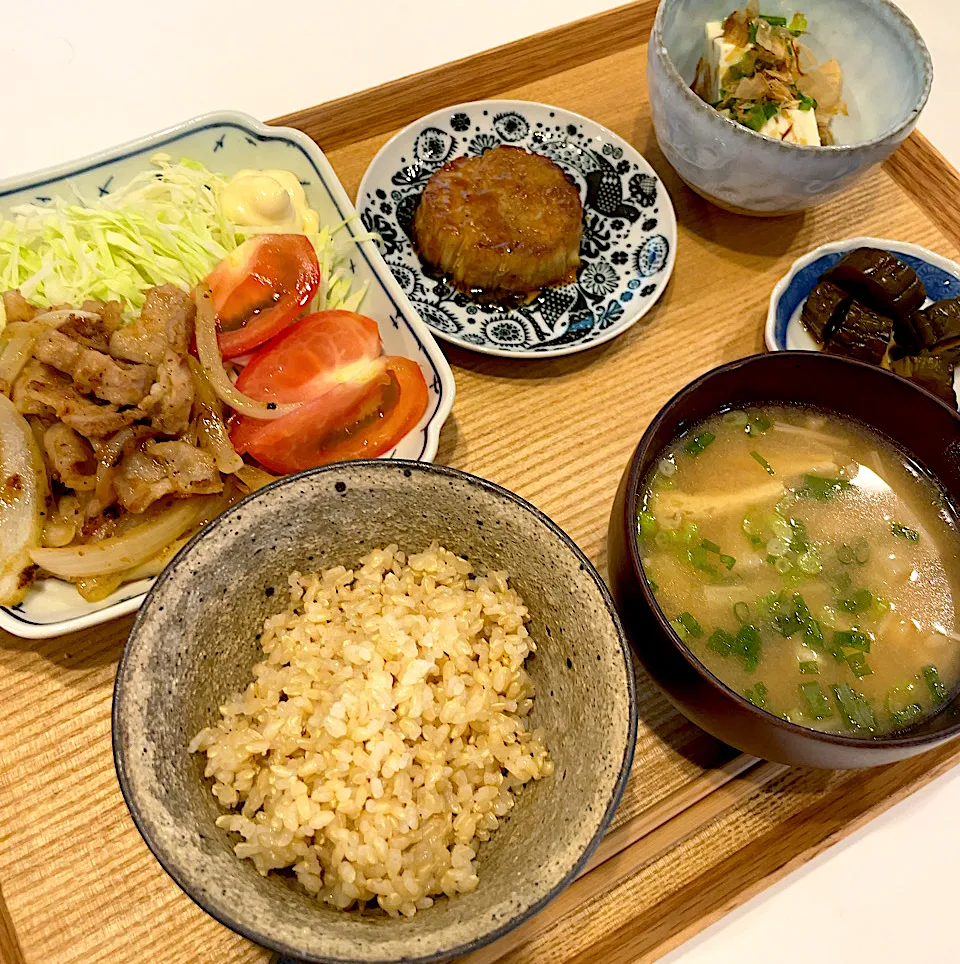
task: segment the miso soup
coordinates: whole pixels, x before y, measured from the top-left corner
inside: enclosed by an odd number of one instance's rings
[[[645,484],[637,530],[642,563],[659,605],[689,649],[720,680],[758,706],[795,723],[826,731],[867,736],[901,730],[936,712],[947,702],[960,678],[960,644],[956,608],[960,541],[953,512],[940,488],[881,435],[834,415],[798,407],[765,406],[722,413],[696,426],[668,448]]]

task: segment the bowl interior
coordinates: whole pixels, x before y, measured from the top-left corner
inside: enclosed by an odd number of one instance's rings
[[[762,12],[790,17],[799,9],[806,15],[811,31],[801,39],[811,48],[819,63],[837,58],[843,74],[843,95],[849,114],[835,118],[833,129],[837,144],[852,145],[875,139],[899,126],[921,107],[929,86],[930,58],[915,28],[900,10],[884,0],[806,0],[794,3],[786,0],[771,0],[762,4]],[[725,19],[738,4],[727,0],[667,0],[662,7],[663,42],[669,57],[687,85],[692,84],[704,43],[704,23]]]
[[[717,368],[686,387],[661,410],[642,439],[634,458],[628,502],[631,517],[636,517],[643,485],[667,445],[688,428],[723,409],[773,402],[805,404],[838,414],[877,430],[910,456],[914,463],[939,482],[956,511],[960,504],[960,417],[932,395],[901,378],[864,363],[818,353],[786,351],[768,355],[757,355]],[[636,543],[632,542],[630,555],[648,606],[653,610],[666,638],[664,642],[679,649],[690,664],[718,690],[776,728],[806,734],[815,741],[861,746],[935,742],[949,730],[960,731],[960,690],[954,693],[952,701],[937,715],[899,734],[867,739],[826,733],[791,723],[758,709],[712,674],[681,641],[660,609],[644,575]],[[960,581],[954,576],[954,592]]]
[[[213,916],[260,942],[305,960],[376,961],[414,960],[459,953],[505,929],[540,905],[569,880],[601,834],[617,802],[632,755],[636,719],[627,649],[606,588],[585,558],[553,524],[503,490],[451,470],[411,463],[381,461],[335,465],[278,483],[255,494],[210,525],[161,576],[139,614],[119,668],[114,705],[114,744],[121,786],[136,823],[159,860],[183,888]],[[555,774],[525,788],[507,822],[481,850],[478,890],[453,900],[442,899],[410,921],[335,911],[304,894],[295,882],[277,873],[262,879],[251,863],[233,855],[231,837],[214,825],[221,811],[202,777],[203,756],[186,754],[190,737],[218,718],[218,705],[249,682],[251,665],[261,657],[255,638],[265,616],[286,607],[285,583],[290,572],[356,564],[369,549],[393,542],[408,550],[427,548],[433,540],[469,558],[479,572],[505,568],[531,610],[530,631],[539,649],[528,665],[538,690],[531,725],[543,727]]]

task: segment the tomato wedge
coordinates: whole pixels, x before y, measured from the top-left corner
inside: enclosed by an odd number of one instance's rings
[[[315,249],[306,236],[298,234],[264,234],[247,240],[217,265],[205,281],[212,291],[219,330],[218,341],[223,357],[230,358],[245,354],[274,336],[292,323],[318,291],[322,279]]]
[[[236,382],[239,389],[250,396],[268,401],[303,402],[299,409],[279,419],[268,421],[245,417],[234,418],[230,436],[238,453],[251,455],[266,468],[278,473],[289,473],[345,459],[375,457],[389,450],[420,421],[428,402],[428,390],[419,365],[407,358],[380,356],[381,344],[375,321],[345,310],[312,314],[293,325],[255,354]]]

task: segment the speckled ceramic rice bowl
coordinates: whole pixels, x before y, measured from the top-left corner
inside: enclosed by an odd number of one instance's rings
[[[500,936],[537,911],[575,878],[604,832],[620,797],[632,759],[637,722],[631,659],[608,591],[588,559],[554,523],[516,496],[492,484],[451,469],[411,462],[377,461],[333,465],[282,480],[248,497],[203,530],[161,575],[138,614],[118,670],[113,707],[114,754],[120,786],[139,831],[168,874],[207,912],[246,937],[299,960],[337,962],[417,962],[456,957]],[[240,860],[232,850],[240,838],[216,826],[223,812],[203,775],[204,755],[187,753],[194,734],[219,720],[218,707],[249,683],[252,665],[264,658],[255,638],[266,617],[287,607],[286,582],[291,570],[318,571],[340,564],[353,568],[370,549],[396,542],[406,552],[427,549],[433,541],[468,558],[477,574],[504,569],[531,613],[528,629],[538,648],[525,665],[537,689],[529,726],[540,728],[554,772],[521,788],[515,806],[477,855],[478,886],[472,892],[438,900],[409,919],[389,917],[381,911],[340,911],[307,894],[290,872],[261,876],[250,860]]]

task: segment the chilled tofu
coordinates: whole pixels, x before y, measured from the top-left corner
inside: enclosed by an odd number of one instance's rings
[[[786,109],[768,120],[761,129],[760,133],[771,138],[801,145],[821,145],[815,110]]]
[[[720,98],[720,80],[731,66],[740,60],[747,49],[727,42],[723,38],[723,23],[719,21],[706,23],[706,35],[704,53],[704,62],[706,66],[706,99],[711,103],[716,103]]]
[[[750,47],[741,47],[723,40],[724,29],[721,20],[706,23],[703,62],[705,66],[702,95],[710,104],[722,100],[721,80],[729,69],[741,60]],[[775,139],[798,144],[821,146],[815,110],[786,109],[768,120],[760,130],[761,134]]]

